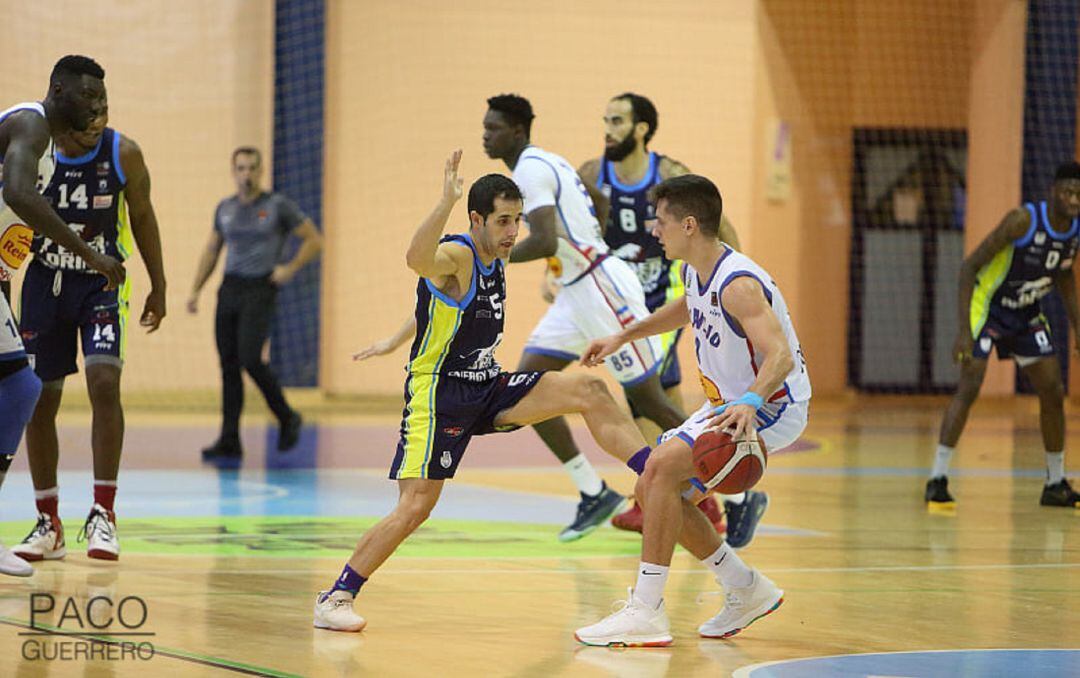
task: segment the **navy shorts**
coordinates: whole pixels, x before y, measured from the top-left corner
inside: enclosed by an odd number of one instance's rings
[[[125,350],[125,335],[128,310],[127,295],[129,288],[127,281],[117,290],[104,291],[107,280],[101,275],[52,269],[33,260],[28,267],[21,293],[21,316],[19,324],[26,351],[38,377],[43,381],[53,381],[77,372],[77,342],[80,337],[85,365],[100,363],[122,366]]]
[[[985,322],[976,336],[973,351],[973,358],[985,359],[989,357],[992,349],[996,347],[999,359],[1007,359],[1011,357],[1038,358],[1053,356],[1055,351],[1049,325],[1038,304],[1022,309],[1006,309],[993,304]]]
[[[443,376],[412,374],[406,379],[405,392],[406,404],[403,415],[398,446],[389,474],[390,479],[422,478],[445,479],[453,477],[471,438],[476,435],[516,430],[519,426],[496,427],[494,421],[499,413],[511,408],[524,398],[539,382],[543,371],[501,373],[493,379],[479,383]]]

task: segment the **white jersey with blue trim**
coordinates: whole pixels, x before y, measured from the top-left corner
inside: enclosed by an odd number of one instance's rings
[[[803,355],[784,297],[768,273],[749,258],[725,246],[722,254],[712,271],[704,279],[689,265],[685,266],[685,298],[690,317],[701,381],[705,394],[712,404],[718,405],[738,398],[748,391],[755,380],[763,359],[735,321],[723,308],[721,300],[726,286],[739,277],[749,277],[759,282],[783,330],[795,365],[779,390],[767,397],[766,402],[805,402],[811,398],[811,387]]]
[[[22,265],[29,253],[33,237],[33,231],[24,224],[23,220],[6,205],[0,191],[0,281],[10,280],[18,268]],[[55,145],[50,137],[49,145],[38,161],[37,191],[42,194],[50,182],[56,165],[55,154]],[[18,104],[0,112],[0,123],[14,113],[24,110],[33,110],[45,118],[45,110],[40,102],[27,102]],[[3,161],[0,157],[0,187],[2,187]]]
[[[521,153],[513,171],[513,179],[522,191],[524,199],[524,211],[526,215],[541,207],[551,206],[555,207],[558,242],[555,256],[559,261],[558,281],[563,284],[576,280],[596,264],[597,260],[607,256],[609,249],[603,237],[592,200],[575,169],[562,157],[534,146],[528,146]]]

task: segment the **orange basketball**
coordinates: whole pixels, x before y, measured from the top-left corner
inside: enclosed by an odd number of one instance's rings
[[[708,488],[723,494],[736,494],[752,488],[761,479],[767,464],[767,449],[757,435],[756,431],[752,431],[739,441],[735,441],[728,432],[713,428],[705,430],[695,441],[692,452],[697,478]]]

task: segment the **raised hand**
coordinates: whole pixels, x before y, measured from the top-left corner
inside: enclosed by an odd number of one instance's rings
[[[463,178],[459,176],[458,171],[460,162],[462,155],[462,149],[454,150],[446,162],[444,177],[444,186],[443,193],[444,199],[455,202],[461,198],[463,194]]]

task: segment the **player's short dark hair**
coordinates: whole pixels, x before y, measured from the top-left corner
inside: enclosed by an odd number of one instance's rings
[[[105,76],[105,70],[92,58],[80,55],[66,55],[57,61],[50,76],[50,83],[66,80],[72,76],[90,75],[92,77],[103,80]]]
[[[502,113],[512,125],[519,125],[523,126],[526,138],[530,138],[531,124],[535,116],[530,102],[525,98],[515,94],[501,94],[487,99],[488,108]]]
[[[1065,180],[1080,180],[1080,163],[1073,161],[1069,161],[1058,166],[1055,172],[1054,183]]]
[[[261,166],[262,159],[261,152],[257,148],[250,146],[241,146],[234,150],[231,157],[232,165],[235,166],[237,157],[240,155],[254,155],[256,158],[256,166]]]
[[[661,200],[666,200],[668,209],[681,219],[691,215],[696,218],[702,231],[714,236],[718,236],[722,214],[723,204],[721,194],[713,182],[701,175],[687,174],[666,179],[652,188],[649,197],[655,206]]]
[[[492,173],[477,179],[472,185],[469,190],[467,203],[469,212],[478,212],[484,220],[494,211],[494,203],[496,198],[501,198],[505,200],[523,200],[522,193],[516,183],[502,174]]]
[[[626,92],[615,97],[611,100],[624,100],[630,102],[632,113],[633,123],[644,122],[648,124],[649,130],[644,137],[644,142],[646,146],[654,135],[658,125],[658,114],[656,109],[652,102],[646,97],[630,92]]]

